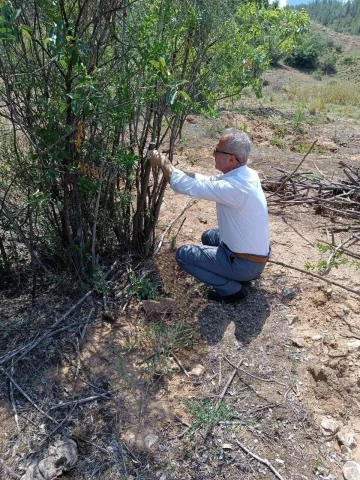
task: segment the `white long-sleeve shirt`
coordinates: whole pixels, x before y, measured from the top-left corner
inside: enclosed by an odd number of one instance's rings
[[[221,241],[225,243],[232,252],[243,253],[268,256],[270,241],[267,205],[259,177],[256,171],[245,165],[237,168],[227,173],[209,177],[197,173],[194,179],[177,169],[172,172],[170,182],[172,189],[177,193],[188,195],[197,198],[216,202],[217,217]]]

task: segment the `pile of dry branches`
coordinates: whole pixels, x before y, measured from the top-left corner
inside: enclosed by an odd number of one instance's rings
[[[292,173],[280,168],[275,167],[273,168],[281,173],[280,178],[274,179],[265,178],[262,183],[264,191],[273,192],[268,198],[269,204],[276,203],[285,207],[293,205],[308,204],[315,206],[315,212],[319,214],[330,215],[331,217],[338,216],[357,220],[358,225],[351,225],[351,230],[360,230],[360,168],[356,169],[342,162],[338,162],[344,174],[344,179],[342,180],[326,177],[317,167],[317,174],[310,172],[301,173],[297,172],[299,165]]]

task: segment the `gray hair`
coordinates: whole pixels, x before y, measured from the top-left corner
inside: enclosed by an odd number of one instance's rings
[[[226,143],[226,147],[229,153],[233,153],[236,157],[240,165],[246,165],[249,157],[251,146],[251,142],[247,134],[244,132],[234,128],[228,128],[222,133],[222,138]]]

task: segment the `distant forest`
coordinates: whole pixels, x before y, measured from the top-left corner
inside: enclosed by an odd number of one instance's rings
[[[311,3],[296,5],[295,9],[301,9],[303,8],[307,10],[311,19],[316,21],[338,32],[354,35],[360,35],[360,0],[350,0],[345,3],[337,0],[317,0]]]

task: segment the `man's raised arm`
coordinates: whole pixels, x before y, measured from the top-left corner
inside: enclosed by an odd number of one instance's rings
[[[170,178],[175,168],[172,164],[166,157],[161,155],[159,151],[155,150],[154,150],[151,155],[149,159],[150,162],[152,166],[161,168],[162,171],[167,181],[170,182]],[[189,172],[182,172],[184,173],[188,176],[192,178],[195,178],[195,173]]]

